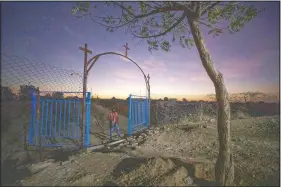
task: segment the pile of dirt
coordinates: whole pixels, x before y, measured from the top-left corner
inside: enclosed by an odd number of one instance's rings
[[[196,186],[194,183],[194,168],[192,168],[190,164],[185,164],[181,163],[175,159],[171,158],[155,157],[150,158],[146,158],[137,160],[136,158],[130,158],[130,160],[125,160],[116,167],[112,174],[114,183],[120,186],[140,186],[142,185],[149,186]]]

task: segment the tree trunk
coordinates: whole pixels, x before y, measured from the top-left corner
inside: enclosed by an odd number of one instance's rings
[[[216,94],[216,98],[218,105],[218,114],[217,127],[219,139],[219,154],[217,158],[215,170],[215,174],[218,185],[227,186],[232,184],[234,179],[234,169],[232,156],[231,149],[230,126],[230,118],[231,118],[229,101],[228,97],[228,93],[224,83],[224,80],[222,75],[215,67],[212,61],[208,51],[205,46],[203,38],[201,34],[198,21],[192,17],[188,17],[189,25],[198,51],[200,56],[201,61],[208,75],[212,81],[214,85]]]
[[[247,96],[244,96],[244,102],[247,103]]]

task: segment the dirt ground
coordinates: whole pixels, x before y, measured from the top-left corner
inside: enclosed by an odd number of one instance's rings
[[[109,139],[109,123],[107,119],[107,117],[110,112],[110,110],[103,107],[99,105],[93,104],[92,103],[91,114],[91,138],[90,136],[91,141],[91,145],[98,145],[105,141],[108,141]],[[120,129],[120,133],[124,135],[125,134],[127,134],[127,132],[128,118],[124,116],[120,115],[119,116],[119,123],[118,125]]]
[[[182,124],[157,127],[150,130],[144,141],[133,148],[129,148],[121,145],[114,147],[94,152],[80,153],[68,152],[66,157],[63,158],[54,156],[46,158],[44,162],[38,162],[38,155],[32,155],[33,160],[28,160],[25,152],[18,150],[13,150],[17,153],[10,153],[6,160],[2,159],[1,172],[2,185],[15,184],[26,186],[33,185],[52,185],[113,186],[134,186],[139,185],[156,186],[160,185],[171,186],[198,186],[215,185],[214,180],[214,165],[218,151],[218,145],[216,127],[215,123],[195,123],[187,122]],[[280,156],[279,152],[280,144],[280,116],[270,117],[252,118],[240,120],[233,120],[231,124],[233,151],[235,166],[235,185],[242,186],[254,185],[257,186],[279,186],[280,172]]]

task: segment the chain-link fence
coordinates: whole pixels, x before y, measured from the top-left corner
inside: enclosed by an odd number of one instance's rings
[[[24,140],[26,142],[26,136],[28,133],[28,127],[30,123],[31,115],[31,104],[32,94],[35,90],[36,93],[40,92],[40,96],[43,98],[54,98],[59,99],[82,98],[82,94],[69,94],[66,92],[81,92],[83,87],[82,82],[82,73],[77,71],[67,70],[44,63],[34,61],[26,58],[13,55],[8,55],[2,54],[1,57],[1,122],[2,138],[4,146],[13,145],[17,142],[22,145]]]
[[[186,123],[190,121],[196,122],[201,121],[209,122],[217,120],[217,113],[218,107],[216,102],[192,101],[187,102],[172,100],[166,101],[152,100],[150,108],[151,108],[151,124],[154,125],[172,124],[177,123]],[[279,107],[279,103],[267,103],[261,102],[251,103],[233,102],[230,103],[231,115],[231,119],[242,119],[252,117],[280,115]]]
[[[199,102],[190,102],[168,101],[162,101],[152,100],[151,105],[151,123],[155,125],[171,124],[178,123],[188,120],[195,121],[209,120],[215,118],[217,112],[215,103]]]

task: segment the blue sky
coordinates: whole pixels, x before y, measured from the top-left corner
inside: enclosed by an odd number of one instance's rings
[[[214,93],[214,88],[201,64],[196,48],[189,49],[183,48],[177,43],[173,44],[171,52],[153,51],[152,55],[148,51],[146,42],[140,43],[138,39],[134,39],[131,35],[127,34],[121,29],[113,33],[108,32],[102,27],[93,23],[90,19],[78,19],[71,15],[71,8],[75,2],[4,2],[2,6],[2,52],[6,54],[12,54],[68,69],[83,71],[83,52],[78,49],[86,43],[91,51],[95,54],[110,51],[124,53],[123,45],[128,42],[130,50],[127,55],[137,62],[146,73],[150,73],[152,97],[162,97],[166,96],[179,98]],[[249,23],[238,33],[233,35],[227,34],[214,38],[202,27],[206,45],[216,66],[224,75],[228,90],[232,93],[250,91],[275,92],[279,91],[279,57],[280,53],[279,46],[279,12],[280,7],[279,2],[256,2],[255,6],[267,8],[258,17]],[[117,56],[110,55],[101,57],[90,72],[88,86],[96,95],[108,97],[126,97],[131,93],[144,95],[145,91],[145,84],[141,72],[132,64]],[[93,13],[97,15],[106,14],[108,10],[101,8],[98,12]]]

